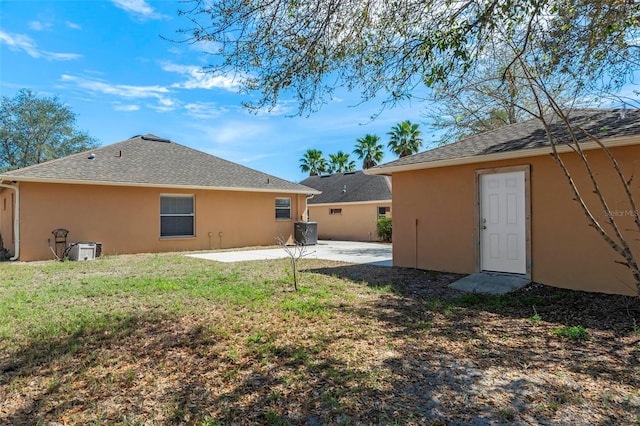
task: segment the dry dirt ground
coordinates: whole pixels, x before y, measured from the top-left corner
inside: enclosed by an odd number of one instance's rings
[[[133,314],[117,319],[119,326],[80,332],[56,341],[38,342],[0,357],[0,424],[213,424],[323,425],[328,424],[543,425],[640,424],[640,303],[634,298],[560,290],[535,284],[507,296],[465,295],[446,286],[460,276],[404,269],[310,261],[303,264],[302,287],[309,292],[304,304],[286,288],[269,303],[229,306],[213,300],[207,308],[180,315],[159,312],[144,304]]]

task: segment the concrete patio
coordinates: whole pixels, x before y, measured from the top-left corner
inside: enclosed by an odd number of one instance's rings
[[[307,254],[304,258],[321,259],[356,264],[365,264],[392,267],[392,245],[383,243],[367,242],[335,241],[323,240],[314,245],[307,246]],[[267,249],[257,249],[236,251],[214,252],[191,254],[187,256],[222,262],[235,262],[284,258],[288,256],[283,248],[271,248]]]

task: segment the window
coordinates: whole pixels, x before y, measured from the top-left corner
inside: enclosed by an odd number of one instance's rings
[[[340,208],[330,208],[329,210],[329,214],[332,215],[341,215],[342,213],[342,209]]]
[[[160,200],[160,237],[190,237],[195,236],[194,221],[195,216],[194,209],[194,196],[190,195],[161,195]]]
[[[378,217],[387,216],[389,212],[390,214],[391,208],[389,207],[378,207]]]
[[[291,219],[291,198],[275,198],[275,218],[278,220],[286,220]]]

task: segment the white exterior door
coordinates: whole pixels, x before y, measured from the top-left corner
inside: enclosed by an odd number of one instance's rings
[[[482,270],[523,274],[526,274],[526,225],[525,202],[525,171],[520,171],[512,172],[484,174],[479,175],[480,195],[480,221],[479,225],[480,245],[480,265]]]

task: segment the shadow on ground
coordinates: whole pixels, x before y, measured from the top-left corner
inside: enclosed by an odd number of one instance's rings
[[[0,423],[13,425],[44,423],[78,424],[91,423],[235,424],[312,425],[339,424],[608,424],[636,422],[640,403],[639,338],[633,318],[640,318],[637,299],[566,291],[535,285],[507,296],[466,295],[446,286],[460,275],[361,265],[309,268],[304,273],[325,275],[375,289],[365,294],[367,302],[331,301],[322,315],[307,317],[275,314],[262,324],[263,314],[249,309],[238,315],[220,313],[212,303],[211,313],[193,318],[141,313],[102,318],[100,328],[82,327],[66,338],[37,341],[0,359]],[[569,340],[553,334],[554,328],[578,324],[588,331],[588,340]]]
[[[542,320],[564,324],[580,324],[584,327],[609,331],[625,336],[636,329],[640,334],[640,298],[560,289],[535,283],[508,294],[498,295],[472,294],[449,288],[449,284],[456,281],[466,275],[396,267],[386,268],[373,265],[344,265],[340,264],[333,267],[309,268],[305,272],[327,275],[344,279],[374,288],[388,288],[403,298],[402,306],[423,305],[421,309],[439,312],[450,310],[457,307],[470,311],[492,312],[500,315],[523,319],[530,318],[537,314]]]

